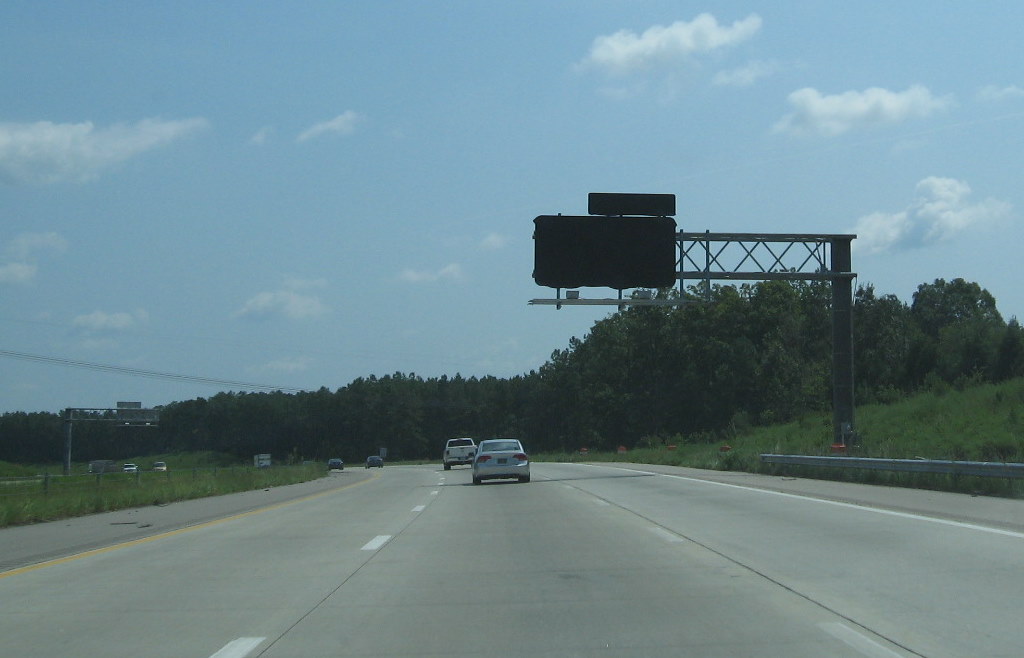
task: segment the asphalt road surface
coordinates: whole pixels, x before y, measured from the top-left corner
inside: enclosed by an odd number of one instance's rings
[[[1024,645],[1021,617],[1024,586],[1024,501],[670,468],[534,463],[532,483],[472,483],[468,467],[443,471],[439,465],[345,471],[304,485],[0,531],[0,654],[8,658],[43,656],[153,656],[215,658],[355,656],[1020,656]]]

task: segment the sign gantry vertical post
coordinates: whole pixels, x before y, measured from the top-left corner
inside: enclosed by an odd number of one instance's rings
[[[834,444],[845,447],[858,443],[854,431],[854,378],[852,318],[853,285],[851,247],[852,236],[834,236],[831,244],[832,256],[832,326],[833,372],[833,407],[834,413],[833,428]]]

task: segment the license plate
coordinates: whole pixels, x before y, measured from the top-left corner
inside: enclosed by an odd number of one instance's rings
[[[506,459],[508,458],[498,458],[497,461],[498,464],[506,464],[508,460]]]

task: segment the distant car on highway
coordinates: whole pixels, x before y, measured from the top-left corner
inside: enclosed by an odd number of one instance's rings
[[[515,478],[524,483],[530,481],[530,463],[528,455],[519,440],[512,438],[482,440],[477,447],[476,457],[473,462],[473,484],[479,485],[484,479],[508,479]]]
[[[156,461],[153,465],[153,471],[159,471],[163,472],[168,470],[166,463],[162,461]]]
[[[123,473],[137,473],[139,470],[137,465],[133,463],[124,463],[122,469]]]
[[[366,461],[365,468],[369,468],[374,467],[382,468],[384,464],[382,457],[378,456],[369,456]]]
[[[327,465],[329,470],[344,470],[344,462],[339,458],[333,458],[328,460],[328,464]]]

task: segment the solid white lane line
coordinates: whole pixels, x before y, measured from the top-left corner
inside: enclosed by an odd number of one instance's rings
[[[736,489],[762,494],[801,500],[895,517],[922,521],[1016,538],[1024,540],[1024,533],[992,527],[922,515],[820,498],[809,495],[795,494],[735,484],[719,482],[684,476],[625,468],[619,470],[688,481],[703,484]]]
[[[899,658],[900,654],[894,652],[862,634],[838,622],[818,623],[819,628],[853,648],[862,654],[874,658]]]
[[[648,527],[651,532],[668,542],[673,543],[680,543],[684,541],[684,539],[677,535],[661,527]]]
[[[391,535],[378,535],[373,539],[362,547],[361,550],[370,551],[378,550],[391,539]]]
[[[417,513],[421,512],[425,509],[425,505],[418,505],[413,508],[412,511]]]
[[[209,658],[244,658],[266,639],[265,637],[241,637],[230,642],[215,653]]]

